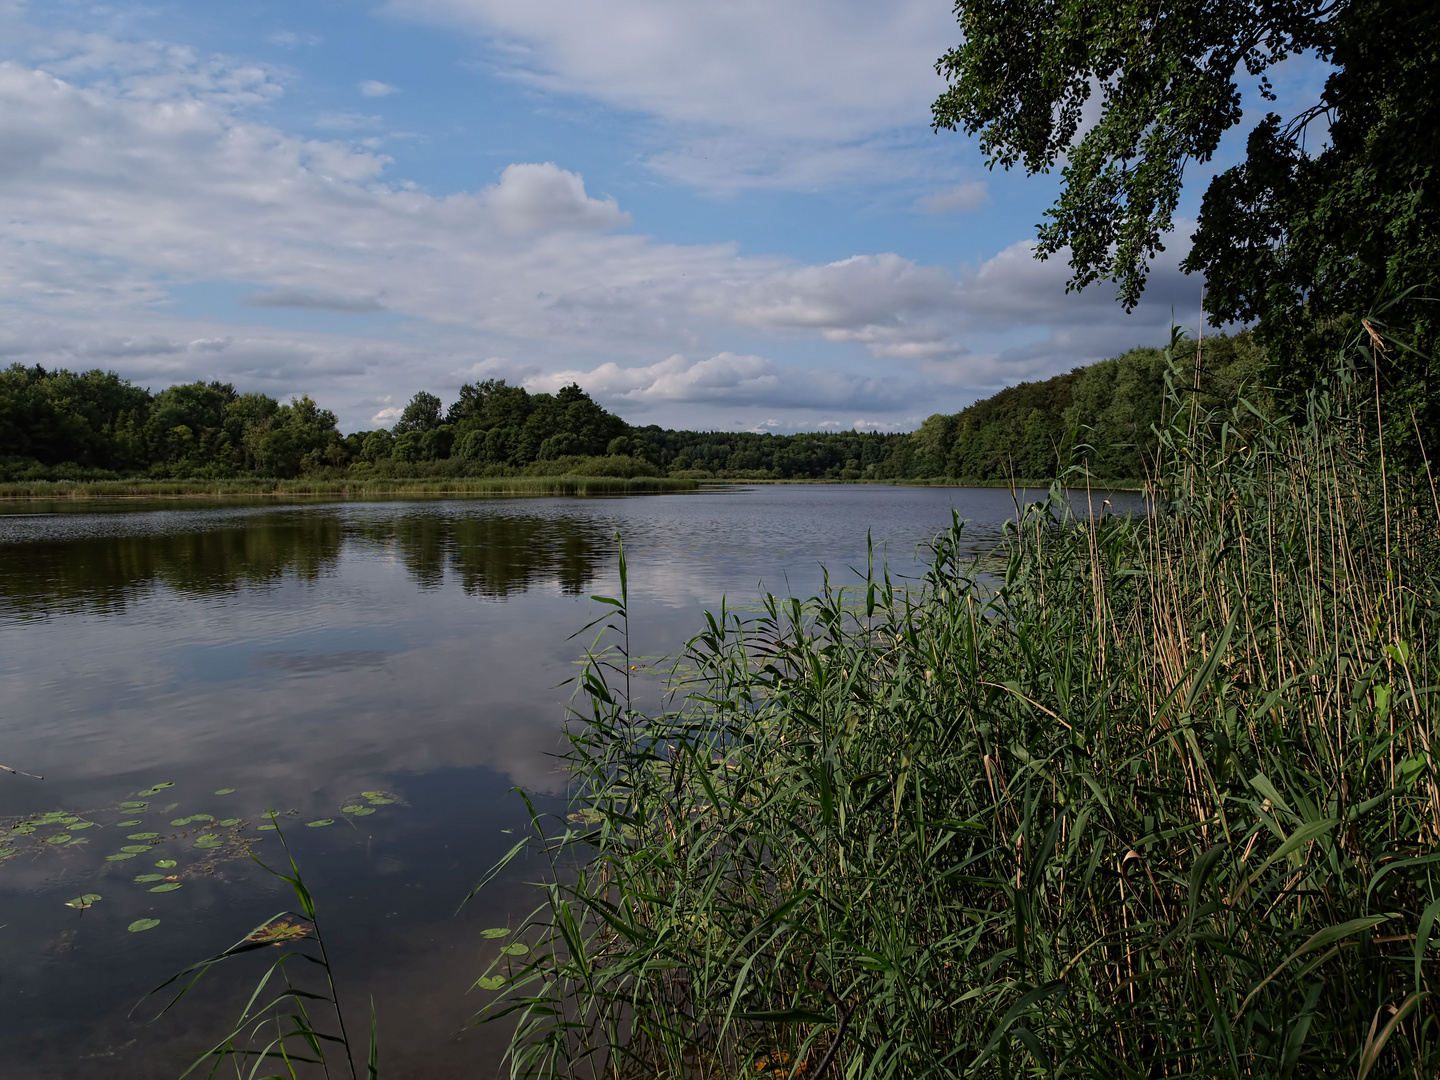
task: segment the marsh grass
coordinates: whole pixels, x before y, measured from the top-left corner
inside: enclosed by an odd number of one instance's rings
[[[1380,468],[1368,351],[1362,344],[1298,423],[1278,423],[1241,403],[1228,414],[1202,414],[1186,387],[1172,385],[1148,516],[1074,515],[1061,491],[1026,509],[1007,534],[992,574],[961,556],[961,523],[936,539],[924,582],[902,590],[876,566],[853,591],[829,587],[809,602],[768,597],[760,613],[713,612],[682,658],[692,675],[664,713],[645,715],[631,707],[625,580],[585,669],[565,762],[575,785],[568,820],[535,817],[529,847],[550,859],[538,907],[478,984],[493,995],[481,1019],[512,1024],[512,1075],[1141,1077],[1434,1076],[1438,1068],[1440,797],[1435,768],[1435,692],[1440,683],[1440,504],[1427,475],[1400,481]]]
[[[374,478],[366,479],[222,480],[192,480],[32,481],[0,484],[0,500],[23,499],[72,500],[133,498],[260,496],[335,496],[359,498],[399,495],[537,495],[596,496],[685,491],[699,486],[691,480],[651,477],[560,476],[556,477],[518,476],[495,478],[446,477],[423,479]]]

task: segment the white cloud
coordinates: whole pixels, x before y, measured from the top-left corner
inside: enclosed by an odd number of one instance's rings
[[[782,5],[755,0],[716,4],[679,4],[662,0],[616,0],[599,6],[587,0],[553,0],[545,4],[522,4],[504,0],[390,0],[386,9],[397,15],[463,27],[489,43],[494,66],[534,88],[579,95],[651,117],[665,126],[671,144],[651,162],[661,173],[709,188],[825,185],[842,177],[892,175],[898,166],[890,143],[896,128],[928,128],[930,104],[945,86],[933,67],[938,56],[959,38],[958,25],[946,5],[926,0],[899,0],[879,5],[861,0],[792,0]]]
[[[1141,314],[1123,316],[1104,287],[1066,296],[1063,258],[1036,264],[1026,243],[958,272],[881,252],[811,266],[783,257],[742,257],[733,244],[675,245],[625,231],[631,220],[614,197],[590,195],[582,176],[554,162],[510,164],[489,187],[442,196],[388,178],[389,158],[342,142],[306,139],[248,118],[280,89],[267,69],[160,46],[125,48],[88,37],[55,53],[88,81],[0,63],[0,292],[9,303],[0,356],[50,365],[111,367],[151,383],[217,377],[280,395],[307,391],[336,407],[347,425],[371,419],[376,397],[456,386],[461,378],[507,377],[543,387],[574,377],[626,415],[633,410],[669,423],[712,424],[719,404],[747,426],[789,408],[789,422],[813,424],[863,415],[880,424],[963,404],[969,390],[1042,375],[1163,336],[1173,302],[1182,321],[1192,317],[1199,286],[1178,276],[1171,253],[1157,268]],[[386,310],[409,317],[394,339],[343,332],[304,333],[242,325],[258,311],[284,307],[325,315]],[[248,319],[213,311],[198,315],[170,294],[175,284],[229,282],[247,288]]]
[[[817,409],[896,406],[914,389],[894,380],[884,380],[832,370],[807,370],[783,367],[764,357],[723,352],[698,361],[677,354],[649,366],[622,367],[614,363],[603,364],[590,371],[572,370],[553,372],[526,380],[527,387],[552,392],[569,383],[576,382],[601,401],[623,410],[627,406],[651,406],[663,403],[700,403],[712,405],[758,405]]]
[[[610,230],[628,225],[631,217],[620,210],[615,198],[595,199],[586,194],[583,180],[578,174],[561,169],[552,162],[541,164],[511,164],[503,170],[499,183],[486,190],[485,200],[506,228],[521,231],[549,231],[559,229],[587,229]]]
[[[924,197],[917,201],[917,207],[933,214],[943,214],[953,212],[972,212],[989,205],[991,200],[987,184],[983,180],[951,187]]]
[[[312,33],[299,33],[291,31],[278,31],[271,34],[265,39],[268,43],[282,47],[294,49],[302,45],[319,45],[323,39],[320,35]]]
[[[372,115],[356,112],[326,112],[318,115],[315,121],[317,127],[327,130],[358,130],[375,128],[381,126],[382,118],[378,115]]]
[[[383,97],[399,92],[399,88],[395,86],[376,80],[365,80],[358,84],[358,89],[363,96],[374,98]]]
[[[355,313],[369,313],[387,310],[378,297],[370,296],[347,297],[334,294],[296,289],[274,289],[254,293],[242,298],[241,303],[256,308],[295,308]]]

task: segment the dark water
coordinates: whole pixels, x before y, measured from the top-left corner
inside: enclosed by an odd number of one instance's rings
[[[141,995],[176,970],[233,942],[294,900],[244,854],[279,857],[276,833],[256,830],[271,806],[314,893],[345,999],[358,1019],[375,999],[386,1078],[495,1075],[501,1033],[465,1026],[486,995],[467,990],[490,956],[479,930],[513,921],[533,906],[522,866],[456,915],[458,901],[515,839],[526,818],[515,784],[537,793],[542,808],[559,809],[561,786],[551,766],[581,645],[568,637],[600,611],[589,595],[618,592],[615,532],[626,541],[637,652],[672,653],[700,627],[701,610],[721,600],[753,602],[761,588],[807,596],[819,587],[823,563],[842,584],[864,563],[867,529],[898,572],[916,574],[915,546],[949,524],[952,509],[971,521],[975,546],[988,547],[1015,506],[1003,490],[863,487],[762,487],[659,497],[362,503],[0,514],[0,763],[46,777],[0,776],[0,902],[0,1077],[173,1077],[220,1035],[260,968],[254,964],[217,977],[159,1022]],[[16,819],[58,809],[72,817],[12,836]],[[64,902],[90,892],[102,898],[82,912]],[[139,919],[159,919],[151,930],[127,931]],[[181,888],[154,894],[172,876]]]

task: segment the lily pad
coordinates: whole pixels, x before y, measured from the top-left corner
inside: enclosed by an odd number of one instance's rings
[[[375,813],[374,807],[361,807],[351,811],[353,816],[366,816]]]
[[[155,865],[160,868],[166,868],[166,869],[175,867],[177,864],[176,860],[168,859],[157,861]]]
[[[128,931],[133,933],[146,931],[152,929],[160,924],[160,920],[156,919],[145,918],[134,921],[127,927]]]
[[[502,947],[500,951],[502,955],[524,955],[530,951],[529,946],[522,943],[516,942]]]
[[[188,817],[170,820],[170,826],[179,828],[189,824],[192,819]]]
[[[46,838],[48,843],[56,845],[61,845],[69,842],[72,838],[70,834],[66,833],[62,833]]]
[[[238,818],[228,818],[220,821],[219,824],[222,827],[232,827],[240,823],[242,819]]]
[[[164,880],[165,875],[157,873],[149,873],[140,875],[134,878],[136,883],[149,883]]]
[[[361,793],[363,797],[370,799],[386,797],[386,793],[379,791],[366,791]]]
[[[93,826],[96,823],[89,821],[77,821],[70,824],[70,828],[72,831],[85,829]]]
[[[174,782],[163,782],[140,791],[135,794],[143,797],[156,795],[162,790],[173,787]]]
[[[87,909],[100,900],[101,896],[98,894],[89,893],[75,898],[65,902],[65,906],[80,910]]]
[[[120,861],[135,858],[138,854],[134,852],[123,852],[107,856],[107,861]]]
[[[347,813],[355,813],[365,808],[357,803],[341,807],[342,812]]]
[[[26,823],[22,823],[11,827],[12,834],[25,835],[30,835],[34,833],[35,829],[34,825]]]
[[[136,820],[132,820],[117,822],[115,827],[132,827],[143,823],[138,819]]]
[[[162,893],[175,891],[182,887],[182,883],[178,882],[169,882],[152,888],[149,891],[153,893]]]
[[[215,791],[214,795],[227,795],[233,793],[237,789],[231,788],[223,788]]]
[[[118,804],[121,809],[134,810],[143,810],[148,807],[148,803],[143,801],[126,801]]]
[[[492,991],[501,990],[504,986],[506,981],[503,976],[483,976],[476,981],[476,987],[483,990]]]
[[[127,839],[134,840],[149,840],[158,838],[160,834],[156,832],[143,832],[139,833],[127,835]]]
[[[257,826],[257,830],[268,831],[277,831],[277,827],[273,824],[262,824]]]
[[[195,842],[193,846],[199,848],[217,848],[223,846],[223,841],[216,837],[206,834],[198,838]]]
[[[512,931],[507,928],[492,928],[482,931],[481,937],[488,939],[496,939],[508,936]]]
[[[334,819],[325,818],[327,819],[321,819],[307,823],[307,826],[312,828],[329,826],[334,824]]]
[[[393,804],[396,800],[386,797],[370,797],[369,802],[373,805],[386,805]]]
[[[121,851],[138,854],[150,850],[150,845],[130,845],[122,846]]]

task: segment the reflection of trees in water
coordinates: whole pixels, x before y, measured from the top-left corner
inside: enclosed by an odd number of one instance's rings
[[[204,595],[232,592],[242,587],[276,583],[287,577],[311,582],[336,566],[342,540],[341,521],[333,513],[288,516],[282,521],[251,519],[241,527],[177,534],[116,536],[14,543],[0,546],[0,611],[19,615],[79,611],[106,613],[121,610],[135,594],[159,584],[181,594]]]
[[[613,550],[606,531],[591,523],[571,520],[493,515],[453,518],[429,514],[411,514],[383,521],[365,522],[357,529],[367,540],[394,547],[420,588],[438,588],[444,583],[446,570],[452,571],[467,594],[503,598],[543,581],[555,581],[566,594],[582,594],[596,575],[601,561]]]
[[[606,531],[590,523],[534,517],[486,516],[451,518],[429,513],[402,513],[388,519],[354,522],[332,512],[249,518],[237,527],[171,534],[123,535],[0,544],[0,614],[33,615],[79,611],[106,613],[121,610],[135,594],[159,585],[184,595],[222,594],[247,586],[274,584],[286,578],[312,581],[336,567],[345,540],[363,540],[396,551],[419,588],[442,587],[449,571],[467,594],[503,598],[543,581],[555,581],[565,593],[583,594],[611,547]]]

